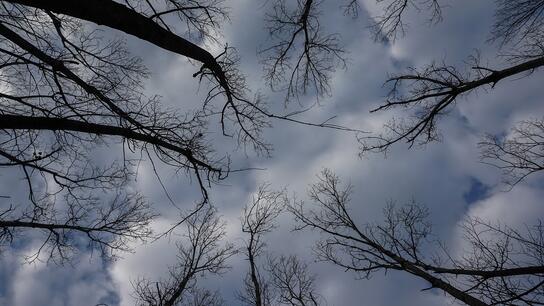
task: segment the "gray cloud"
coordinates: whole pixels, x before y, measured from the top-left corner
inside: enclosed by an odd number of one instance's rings
[[[265,132],[265,139],[274,145],[273,157],[269,159],[239,150],[233,152],[232,138],[222,137],[217,129],[211,137],[219,154],[230,152],[233,166],[267,168],[263,171],[251,171],[232,174],[222,185],[212,186],[212,200],[228,223],[228,238],[239,243],[242,236],[239,219],[240,209],[259,183],[267,181],[277,188],[287,187],[290,192],[304,198],[308,185],[325,166],[355,186],[351,208],[354,216],[361,223],[381,220],[383,207],[389,199],[401,204],[414,199],[429,207],[436,234],[455,246],[461,238],[456,225],[469,214],[498,220],[510,215],[513,223],[529,222],[528,216],[542,216],[544,212],[537,204],[542,195],[531,180],[518,186],[510,193],[503,193],[499,184],[498,171],[479,162],[476,144],[482,132],[497,133],[505,132],[518,121],[544,111],[541,99],[541,78],[534,76],[523,80],[506,80],[490,93],[482,92],[459,101],[456,110],[441,122],[443,141],[420,149],[407,150],[403,145],[396,146],[385,158],[380,155],[358,158],[359,146],[353,135],[324,129],[305,127],[279,121],[273,121],[274,128]],[[376,12],[363,10],[358,21],[343,16],[335,2],[324,9],[324,23],[341,34],[349,54],[349,63],[346,70],[339,69],[333,76],[333,95],[320,100],[320,105],[303,115],[305,120],[319,122],[335,114],[335,123],[368,130],[379,129],[391,114],[369,114],[369,110],[382,102],[387,90],[381,86],[388,73],[398,72],[411,65],[419,66],[444,57],[449,63],[460,64],[477,48],[482,49],[482,57],[493,63],[497,61],[495,48],[485,43],[492,21],[491,1],[472,1],[466,0],[453,3],[444,10],[445,20],[434,27],[428,27],[419,14],[408,14],[409,29],[406,37],[389,44],[375,43],[365,27],[367,18]],[[24,306],[49,301],[47,305],[83,305],[78,301],[108,302],[112,305],[132,305],[130,281],[142,276],[158,279],[175,260],[174,236],[146,245],[134,245],[134,253],[125,255],[111,266],[105,266],[83,254],[77,268],[40,265],[36,267],[20,266],[14,258],[4,254],[0,274],[4,279],[9,276],[11,285],[0,291],[0,303]],[[355,276],[323,263],[312,263],[312,269],[318,276],[318,286],[331,305],[441,305],[453,302],[438,291],[420,291],[428,285],[402,273],[376,274],[372,280],[356,280]],[[232,23],[224,28],[224,41],[238,48],[242,59],[242,70],[248,77],[250,88],[261,91],[266,95],[272,111],[283,112],[299,107],[294,103],[284,110],[282,93],[271,93],[262,80],[262,70],[255,50],[267,40],[261,21],[265,10],[264,1],[243,0],[231,2]],[[148,83],[147,94],[160,93],[166,104],[184,109],[198,106],[205,91],[195,92],[197,82],[190,76],[196,68],[183,60],[134,40],[129,40],[129,45],[144,57],[153,74]],[[283,214],[278,220],[279,228],[268,236],[268,249],[277,254],[298,254],[310,263],[314,261],[312,248],[316,233],[292,233],[292,217]],[[144,162],[140,165],[137,182],[133,185],[148,197],[157,211],[165,213],[154,225],[160,231],[177,220],[177,210],[169,201],[157,180],[149,163]],[[196,183],[160,164],[158,170],[169,194],[177,206],[187,208],[200,198]],[[207,279],[202,282],[213,289],[220,289],[228,305],[236,305],[235,293],[247,268],[247,262],[240,256],[231,259],[232,269],[221,279]],[[472,203],[464,197],[473,187],[475,179],[489,187],[484,198]],[[316,97],[308,96],[300,102],[306,105],[313,103]],[[508,214],[512,204],[520,214]]]

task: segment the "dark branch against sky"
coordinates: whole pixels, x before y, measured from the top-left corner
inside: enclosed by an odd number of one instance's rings
[[[18,0],[9,1],[49,12],[32,18],[50,18],[67,53],[48,46],[49,29],[26,30],[18,24],[0,23],[0,36],[11,41],[4,53],[28,66],[33,84],[55,90],[37,95],[0,89],[0,98],[23,106],[0,111],[0,127],[11,150],[0,150],[4,162],[0,176],[0,226],[11,230],[0,232],[0,304],[23,306],[44,303],[51,305],[134,305],[136,298],[172,306],[184,294],[209,305],[252,303],[266,306],[281,285],[288,289],[307,286],[309,294],[278,294],[284,303],[301,300],[311,305],[356,305],[436,305],[451,303],[453,296],[474,306],[516,298],[514,294],[497,294],[496,300],[486,298],[496,285],[492,280],[506,276],[543,275],[542,265],[530,260],[496,272],[493,251],[504,249],[487,246],[467,255],[477,240],[466,238],[480,230],[499,233],[529,249],[532,244],[519,238],[516,233],[539,233],[532,226],[544,217],[542,173],[543,114],[542,91],[543,44],[537,29],[543,26],[542,1],[525,2],[529,23],[520,25],[508,1],[459,1],[441,6],[441,1],[232,1],[208,0],[200,2],[215,8],[194,16],[194,0],[183,1],[190,7],[173,17],[170,10],[160,13],[147,1],[47,1]],[[69,43],[79,27],[98,31],[98,40],[122,37],[128,52],[142,58],[142,63],[126,58],[125,73],[111,74],[119,83],[109,84],[102,71],[84,63],[90,56]],[[397,248],[404,246],[381,222],[385,210],[386,221],[421,217],[409,210],[396,214],[389,203],[423,203],[432,240],[440,239],[449,265],[418,257],[438,250],[412,241],[413,250],[391,251],[378,243]],[[346,210],[346,227],[302,207],[303,201],[328,205],[322,195],[332,195],[339,207]],[[68,192],[66,215],[48,216],[49,196],[55,188]],[[346,242],[345,229],[354,231],[362,256],[349,262],[336,247]],[[529,299],[542,285],[531,281],[517,284]],[[353,188],[345,192],[328,193],[337,176]],[[117,240],[95,233],[104,229],[124,238]],[[82,19],[82,24],[65,22],[64,13]],[[55,139],[63,146],[51,146],[45,141],[33,144],[32,140]],[[49,99],[59,104],[50,112],[41,101]],[[464,290],[473,280],[490,286]],[[80,37],[83,46],[92,47],[93,37]],[[30,210],[18,211],[16,203],[31,203]],[[285,281],[291,273],[300,273],[298,282]],[[131,92],[125,96],[119,88],[128,84]],[[63,89],[81,88],[73,97]],[[261,199],[270,200],[268,211],[262,207]],[[119,156],[124,165],[107,163]],[[486,259],[471,266],[468,258]],[[40,230],[25,237],[27,228]],[[292,203],[284,211],[278,202]],[[210,242],[199,250],[198,240]],[[164,0],[167,9],[177,1]],[[41,103],[25,113],[35,100]],[[115,249],[134,251],[116,254]]]

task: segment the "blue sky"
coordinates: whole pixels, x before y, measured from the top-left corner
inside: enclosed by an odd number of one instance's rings
[[[241,244],[240,218],[241,208],[261,182],[268,182],[276,189],[287,188],[288,192],[304,198],[308,187],[322,169],[329,168],[354,186],[351,209],[356,220],[362,223],[381,221],[383,208],[389,200],[405,204],[413,199],[429,208],[434,232],[452,249],[462,252],[462,243],[458,225],[469,215],[514,225],[532,224],[544,215],[542,177],[536,176],[520,183],[511,192],[505,192],[497,169],[480,163],[477,143],[484,133],[505,134],[518,122],[543,113],[542,92],[542,71],[521,80],[511,79],[503,81],[493,90],[480,92],[459,100],[451,114],[440,122],[443,141],[408,150],[403,144],[393,147],[386,157],[379,153],[359,158],[360,145],[352,133],[309,127],[273,120],[273,127],[265,131],[264,138],[274,146],[270,159],[236,147],[231,138],[221,136],[216,130],[212,137],[218,154],[229,153],[234,167],[252,167],[266,169],[232,174],[228,179],[211,187],[211,199],[227,223],[228,240]],[[367,28],[370,19],[379,12],[373,0],[360,0],[361,10],[357,20],[343,15],[335,1],[323,1],[323,24],[329,32],[339,33],[347,51],[348,66],[333,73],[331,95],[320,99],[319,105],[303,115],[305,120],[319,122],[335,114],[335,123],[367,131],[377,131],[393,114],[400,114],[402,110],[370,115],[369,110],[383,102],[387,91],[382,85],[388,74],[401,72],[409,66],[419,67],[438,59],[458,66],[478,49],[486,62],[503,67],[496,45],[486,43],[493,21],[494,0],[445,1],[443,22],[431,27],[425,21],[425,12],[418,13],[413,10],[406,16],[407,35],[389,43],[375,43]],[[124,253],[116,262],[104,263],[98,257],[82,252],[75,265],[58,266],[41,262],[22,264],[21,254],[33,250],[33,240],[25,249],[0,254],[0,305],[26,306],[35,305],[134,305],[131,282],[143,276],[153,279],[159,279],[176,260],[175,235],[146,245],[134,244],[134,253]],[[312,248],[316,232],[292,233],[292,217],[284,213],[277,221],[278,228],[267,236],[269,250],[275,254],[296,254],[308,261],[317,277],[318,288],[330,305],[439,305],[455,303],[438,291],[421,291],[427,284],[400,272],[378,273],[370,280],[357,280],[355,276],[329,264],[315,261]],[[266,1],[239,0],[226,2],[231,8],[231,22],[224,27],[222,40],[240,51],[242,72],[247,75],[249,88],[263,93],[273,111],[280,113],[300,108],[296,102],[284,107],[281,93],[272,93],[262,79],[262,70],[256,50],[268,42],[262,19],[269,6]],[[134,54],[142,57],[152,74],[146,85],[146,93],[161,95],[164,103],[182,110],[198,107],[204,94],[191,76],[196,68],[185,60],[130,37],[127,42]],[[139,189],[161,214],[152,226],[158,231],[175,222],[176,208],[170,203],[148,164],[143,162],[133,187]],[[229,263],[232,267],[222,278],[207,277],[202,283],[209,288],[220,290],[228,305],[237,305],[236,292],[241,286],[247,263],[242,256],[234,256]],[[188,207],[200,198],[200,193],[195,183],[161,164],[158,168],[167,189],[179,207]],[[300,98],[301,105],[311,105],[317,98],[310,94]],[[13,182],[6,176],[1,176],[3,189]],[[218,53],[222,45],[210,45]]]

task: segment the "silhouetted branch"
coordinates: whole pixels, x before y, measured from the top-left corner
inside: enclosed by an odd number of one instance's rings
[[[282,210],[283,192],[270,191],[268,185],[264,184],[259,186],[258,190],[249,203],[245,206],[242,216],[242,231],[249,236],[244,251],[249,263],[249,271],[244,281],[244,286],[243,291],[239,293],[239,298],[245,305],[264,306],[270,305],[272,301],[272,296],[271,289],[268,282],[261,273],[259,266],[257,262],[257,258],[262,255],[266,244],[263,240],[263,236],[275,228],[274,219],[278,217]]]
[[[25,259],[31,261],[44,258],[48,261],[62,263],[70,259],[73,253],[77,253],[81,243],[79,238],[86,238],[88,247],[99,250],[103,256],[115,256],[117,252],[130,250],[128,242],[136,240],[145,241],[152,236],[149,227],[149,223],[154,216],[149,207],[142,197],[136,194],[123,195],[119,194],[105,206],[99,197],[82,199],[65,203],[69,207],[62,213],[47,210],[38,215],[28,211],[22,211],[14,207],[3,212],[0,216],[0,241],[14,243],[13,236],[29,230],[36,230],[43,234],[43,238],[38,249]]]
[[[499,40],[503,46],[511,41],[517,44],[530,37],[544,30],[544,22],[542,17],[544,16],[544,1],[540,0],[530,1],[518,1],[496,0],[497,8],[495,15],[496,20],[493,28],[491,40]]]
[[[374,21],[371,28],[375,35],[375,40],[390,40],[395,41],[399,36],[404,37],[406,30],[406,24],[403,19],[410,9],[414,9],[418,12],[424,10],[430,12],[429,22],[434,23],[440,22],[442,19],[442,10],[439,0],[377,0],[376,2],[383,7],[383,13],[377,16],[373,16]]]
[[[463,75],[452,66],[440,66],[433,64],[421,71],[413,69],[411,74],[402,75],[390,78],[386,83],[392,84],[392,88],[386,103],[371,111],[375,112],[398,108],[410,110],[410,118],[393,119],[383,127],[387,131],[376,136],[362,136],[358,138],[362,145],[361,152],[384,152],[392,145],[400,141],[405,141],[411,147],[416,144],[421,145],[440,139],[437,127],[437,121],[450,110],[452,105],[461,97],[481,88],[488,86],[492,88],[500,81],[511,76],[527,73],[531,73],[544,65],[544,57],[538,57],[502,70],[495,70],[478,66],[472,67],[477,73],[477,77],[473,78]]]
[[[185,25],[182,29],[189,37],[193,37],[198,41],[205,39],[216,41],[219,34],[217,32],[224,22],[229,20],[228,10],[225,6],[223,0],[176,0],[152,1],[124,0],[125,4],[132,9],[153,20],[171,32],[176,32],[174,23],[167,21],[169,17],[175,16]]]
[[[315,276],[310,273],[306,264],[294,256],[281,256],[278,258],[270,258],[268,263],[267,270],[270,276],[270,281],[278,296],[277,301],[283,305],[302,306],[317,306],[322,304],[322,299],[316,291],[315,284]]]
[[[330,93],[330,77],[336,68],[344,66],[343,50],[340,44],[338,35],[332,34],[323,34],[320,25],[318,7],[321,1],[309,0],[298,0],[294,9],[284,0],[277,0],[273,6],[273,12],[267,15],[266,25],[273,43],[259,51],[265,66],[265,78],[273,89],[286,90],[286,102],[292,98],[298,98],[300,94],[305,94],[309,88],[319,96]]]
[[[427,210],[414,203],[399,208],[389,205],[384,209],[385,221],[377,224],[367,224],[360,226],[354,221],[348,205],[350,201],[351,185],[342,186],[340,179],[328,170],[324,170],[309,190],[309,196],[317,209],[309,209],[302,201],[289,203],[288,208],[299,223],[296,229],[301,230],[307,228],[319,231],[324,236],[316,245],[318,258],[332,263],[363,278],[369,278],[375,272],[382,270],[392,270],[403,271],[429,282],[432,288],[440,289],[456,299],[469,305],[491,305],[517,301],[529,304],[537,304],[542,302],[543,261],[544,237],[542,224],[528,229],[524,232],[469,217],[462,226],[465,234],[465,241],[469,247],[461,258],[455,258],[446,252],[447,260],[453,267],[444,266],[444,260],[439,257],[428,260],[431,226],[427,219]]]
[[[479,144],[481,151],[481,158],[484,163],[492,165],[502,170],[503,174],[503,179],[506,184],[512,187],[530,175],[537,172],[544,170],[544,119],[523,121],[513,128],[510,134],[503,138],[487,135]]]
[[[226,262],[235,252],[233,245],[221,243],[225,236],[225,223],[220,220],[215,209],[208,205],[205,209],[200,210],[186,219],[187,231],[182,241],[178,243],[178,261],[175,266],[170,269],[170,278],[156,282],[152,282],[146,279],[141,279],[134,285],[136,294],[140,305],[162,305],[166,306],[179,305],[203,305],[204,301],[217,304],[219,297],[196,288],[197,278],[207,274],[221,274],[228,269]]]

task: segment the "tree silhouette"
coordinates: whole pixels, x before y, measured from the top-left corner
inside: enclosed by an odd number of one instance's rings
[[[273,44],[260,50],[265,68],[265,78],[273,89],[286,91],[286,101],[306,93],[309,88],[320,96],[330,92],[330,75],[337,66],[345,65],[342,48],[337,34],[322,34],[319,18],[319,7],[320,1],[308,0],[298,0],[294,8],[284,0],[274,1],[272,13],[266,17],[266,25]]]
[[[301,201],[292,201],[288,207],[300,224],[295,228],[299,230],[308,228],[322,232],[323,238],[315,244],[319,259],[330,262],[347,271],[351,271],[361,278],[370,278],[375,272],[391,270],[408,273],[429,283],[429,289],[435,288],[468,305],[526,304],[531,305],[542,303],[544,284],[544,263],[542,259],[544,245],[542,224],[521,230],[487,222],[476,218],[468,218],[462,226],[467,247],[462,257],[457,257],[447,252],[439,243],[438,248],[443,250],[442,255],[436,256],[428,247],[433,244],[431,238],[431,223],[427,220],[428,211],[420,205],[412,203],[399,207],[389,204],[384,210],[385,219],[383,223],[359,224],[355,222],[350,212],[350,197],[353,185],[344,186],[336,175],[329,170],[324,170],[309,190],[309,197],[315,206],[307,205]]]
[[[170,277],[164,280],[153,282],[146,279],[141,279],[134,285],[136,294],[141,305],[173,306],[188,302],[188,305],[207,305],[219,302],[220,296],[197,287],[198,278],[206,274],[222,274],[228,267],[226,261],[235,253],[233,245],[228,243],[223,245],[221,243],[225,236],[225,223],[221,221],[217,215],[215,208],[208,206],[185,218],[185,224],[187,228],[185,236],[178,244],[178,264],[170,269]]]
[[[263,96],[249,89],[235,48],[226,44],[214,53],[208,45],[221,43],[221,27],[230,20],[227,0],[91,0],[6,0],[0,2],[0,167],[14,177],[22,177],[27,197],[20,199],[19,191],[0,196],[0,247],[13,246],[21,239],[36,234],[40,242],[36,251],[25,259],[29,261],[45,259],[62,265],[80,250],[99,251],[102,257],[113,260],[119,251],[130,251],[131,242],[145,242],[157,237],[148,227],[157,213],[140,192],[132,187],[140,160],[148,160],[162,185],[156,162],[186,174],[197,183],[203,197],[195,209],[180,216],[180,221],[165,235],[185,226],[185,233],[178,245],[178,262],[170,268],[170,275],[155,281],[142,278],[133,284],[140,305],[223,305],[220,294],[199,286],[202,275],[221,275],[228,267],[227,260],[236,253],[234,244],[220,242],[226,237],[225,226],[209,199],[208,189],[231,173],[229,156],[217,154],[209,132],[217,122],[221,134],[260,154],[269,155],[272,147],[262,136],[273,120],[354,132],[361,131],[329,122],[307,122],[298,117],[308,109],[280,114],[270,112]],[[318,257],[365,278],[380,270],[404,271],[469,305],[544,304],[543,232],[541,224],[520,229],[468,218],[463,225],[468,256],[459,258],[443,249],[441,257],[429,257],[431,228],[425,207],[412,203],[399,208],[387,205],[384,223],[360,225],[353,221],[349,208],[351,185],[344,187],[332,171],[325,170],[308,193],[317,208],[312,210],[301,201],[289,203],[288,208],[299,223],[298,229],[313,228],[325,237],[317,243]],[[423,67],[413,67],[386,80],[389,96],[372,113],[403,109],[401,116],[392,119],[379,131],[358,134],[362,154],[386,151],[397,143],[406,142],[410,148],[441,139],[439,123],[462,99],[503,84],[503,80],[536,75],[544,64],[544,0],[518,1],[496,0],[495,21],[487,42],[503,55],[497,67],[487,66],[479,56],[470,57],[465,68],[433,60]],[[359,1],[351,0],[336,2],[325,0],[268,0],[263,27],[268,31],[268,41],[258,47],[265,82],[272,90],[284,93],[284,105],[307,94],[319,99],[332,93],[332,73],[347,66],[348,54],[340,33],[331,32],[323,21],[325,5],[334,5],[353,18],[359,17]],[[250,264],[238,297],[246,305],[319,305],[325,303],[315,288],[315,278],[307,265],[295,256],[272,256],[265,251],[265,235],[275,228],[274,221],[284,208],[285,194],[262,185],[242,213],[242,231],[246,236],[241,252]],[[208,91],[197,109],[178,110],[165,107],[158,96],[144,94],[149,71],[126,47],[123,38],[131,36],[194,63],[194,71],[187,72]],[[505,182],[510,188],[543,169],[543,118],[520,122],[508,135],[486,135],[479,143],[482,161],[501,169]],[[376,41],[391,42],[408,34],[405,17],[411,10],[424,14],[431,25],[445,19],[442,0],[376,0],[381,13],[372,18],[370,29]],[[118,32],[113,39],[106,38],[101,29]]]
[[[242,220],[242,232],[249,236],[245,244],[244,253],[249,263],[249,271],[244,281],[244,288],[239,294],[239,299],[246,305],[251,305],[260,306],[271,305],[273,299],[271,286],[263,274],[256,259],[263,254],[266,244],[264,241],[264,234],[272,231],[275,227],[274,219],[281,213],[283,204],[282,197],[284,196],[282,192],[270,191],[266,184],[260,186],[250,202],[246,206],[243,211]]]
[[[228,164],[222,159],[212,158],[212,150],[203,137],[208,116],[207,111],[180,113],[164,108],[157,97],[146,97],[142,92],[143,81],[149,74],[140,59],[133,57],[120,39],[108,41],[96,30],[83,23],[80,19],[93,21],[121,29],[143,29],[133,25],[142,22],[155,24],[147,30],[159,32],[182,45],[183,50],[197,47],[126,6],[110,1],[89,4],[67,1],[50,2],[48,7],[35,7],[39,2],[1,2],[0,34],[2,38],[0,60],[4,77],[1,115],[3,137],[0,152],[2,167],[18,169],[27,182],[29,206],[17,203],[2,210],[3,241],[12,241],[14,230],[21,234],[31,229],[38,229],[47,233],[43,246],[51,245],[56,254],[64,259],[72,231],[89,237],[91,242],[112,253],[118,249],[126,249],[126,241],[132,239],[146,239],[151,235],[147,225],[154,214],[141,195],[126,188],[135,174],[135,153],[193,174],[200,186],[205,202],[207,200],[206,182],[224,178],[228,170]],[[216,18],[223,18],[225,13],[219,2],[211,2],[206,6],[182,15],[185,5],[174,10],[168,6],[163,9],[179,13],[203,36],[208,35],[205,29],[217,26]],[[117,158],[111,159],[111,164],[105,164],[92,157],[102,148],[119,147]],[[112,15],[98,13],[101,5],[105,6]],[[185,51],[184,55],[197,57],[194,51]],[[157,32],[143,35],[157,37]],[[203,76],[209,73],[203,68],[201,72]],[[164,41],[154,43],[170,46]],[[209,55],[217,67],[217,60]]]
[[[511,187],[523,180],[528,176],[544,170],[544,123],[543,119],[535,119],[522,122],[512,129],[511,133],[505,137],[501,138],[493,135],[487,135],[479,144],[481,151],[482,162],[490,164],[502,170],[504,183]]]
[[[317,306],[323,304],[323,300],[317,292],[315,285],[315,275],[310,274],[308,265],[295,256],[291,255],[287,256],[282,255],[277,258],[270,258],[268,263],[267,270],[270,276],[270,281],[275,289],[277,297],[277,302],[282,305],[303,306]]]
[[[242,218],[242,232],[248,236],[245,241],[245,246],[242,250],[249,264],[249,270],[244,280],[244,286],[237,296],[244,305],[253,306],[278,305],[307,306],[317,306],[323,304],[323,300],[317,292],[314,283],[316,278],[308,270],[308,265],[293,255],[288,256],[282,255],[276,257],[271,255],[266,249],[265,235],[277,227],[275,220],[283,210],[286,200],[284,191],[272,191],[267,184],[261,184],[250,201],[244,208]],[[258,260],[268,254],[267,262],[260,264]]]
[[[437,125],[439,120],[450,112],[454,106],[460,99],[478,91],[494,89],[503,79],[515,77],[519,78],[527,76],[544,66],[544,50],[542,40],[544,29],[542,18],[544,11],[544,1],[496,1],[495,22],[491,31],[489,41],[499,43],[498,50],[506,61],[501,68],[495,68],[483,64],[479,56],[471,56],[467,61],[468,67],[457,67],[441,62],[432,62],[422,68],[409,68],[407,73],[392,76],[384,83],[391,88],[386,102],[370,112],[380,112],[398,108],[403,109],[403,115],[392,119],[384,126],[382,131],[369,136],[363,135],[358,139],[361,143],[361,155],[370,152],[385,152],[396,143],[404,141],[411,147],[415,145],[423,145],[440,139],[440,133]],[[395,39],[398,34],[406,34],[402,16],[412,7],[418,9],[423,5],[431,14],[430,22],[435,23],[443,19],[440,0],[427,1],[391,0],[392,1],[377,1],[384,4],[384,15],[377,18],[376,26],[377,32],[385,39]]]

